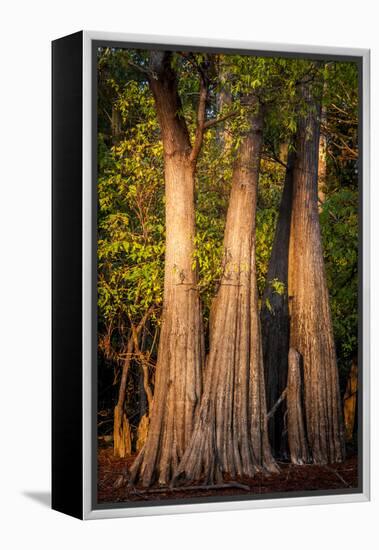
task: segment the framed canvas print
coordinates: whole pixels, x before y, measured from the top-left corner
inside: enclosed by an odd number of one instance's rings
[[[369,51],[355,49],[81,32],[53,41],[53,403],[52,496],[54,509],[83,519],[306,504],[362,501],[369,499]]]

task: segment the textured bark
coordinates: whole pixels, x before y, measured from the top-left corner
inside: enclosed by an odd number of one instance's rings
[[[317,201],[318,195],[318,156],[320,121],[320,106],[312,96],[310,85],[302,84],[302,95],[307,107],[307,112],[299,118],[296,160],[294,166],[289,270],[290,324],[290,345],[300,353],[303,359],[304,371],[304,390],[307,434],[313,461],[319,464],[343,461],[345,453],[337,365],[324,263]]]
[[[144,415],[143,415],[139,423],[137,431],[137,436],[136,449],[138,453],[141,449],[142,449],[146,442],[149,428],[149,418],[147,414],[146,414]]]
[[[126,393],[127,379],[129,371],[134,344],[132,335],[130,336],[126,350],[126,354],[122,370],[117,403],[114,409],[114,422],[113,431],[114,453],[115,456],[123,458],[131,454],[131,436],[129,423],[125,413],[124,408]]]
[[[217,95],[217,110],[219,114],[232,105],[232,97],[230,91],[228,91],[226,83],[227,83],[229,77],[227,73],[221,63],[218,69],[218,76],[220,84],[220,89]],[[225,124],[222,123],[216,126],[216,132],[217,140],[221,150],[222,150],[224,155],[229,151],[232,144],[232,139],[230,134],[227,130]]]
[[[358,368],[356,359],[354,359],[351,368],[344,396],[344,419],[345,427],[346,441],[351,442],[353,438],[354,427],[355,423],[356,407],[357,400],[358,378]]]
[[[175,474],[175,479],[202,480],[207,484],[220,483],[225,472],[233,477],[243,475],[253,476],[257,470],[276,470],[268,442],[263,368],[255,266],[255,219],[257,186],[262,140],[262,116],[260,112],[252,117],[250,130],[241,142],[233,170],[232,186],[224,238],[224,257],[222,281],[211,309],[210,324],[210,350],[205,370],[204,391],[196,417],[195,428],[185,453]]]
[[[122,408],[116,406],[114,410],[114,429],[113,433],[114,451],[114,455],[122,458],[126,457],[130,455],[132,450],[131,441],[131,432],[129,422],[125,413]]]
[[[288,356],[288,374],[287,397],[287,415],[288,437],[288,442],[290,453],[291,462],[295,464],[305,464],[309,462],[309,453],[306,435],[304,414],[303,401],[303,379],[301,369],[301,358],[298,352],[294,349],[290,348]]]
[[[267,406],[269,411],[275,405],[287,384],[289,337],[288,281],[288,263],[292,197],[294,152],[288,154],[286,174],[275,234],[268,269],[266,284],[262,299],[261,318],[263,356],[264,362]],[[287,446],[284,434],[284,422],[285,404],[281,403],[278,412],[269,419],[269,434],[271,445],[275,455],[284,459],[287,455]],[[278,293],[273,285],[276,280],[284,284],[284,293]]]
[[[140,482],[146,487],[157,481],[161,484],[168,484],[192,433],[195,409],[201,393],[201,381],[203,354],[203,340],[197,271],[193,267],[195,227],[194,202],[194,177],[197,153],[201,144],[201,134],[196,132],[196,154],[191,146],[188,132],[182,112],[175,74],[171,67],[171,52],[152,52],[150,86],[154,96],[164,150],[166,239],[163,312],[156,370],[154,398],[146,442],[131,468],[131,483]],[[200,125],[203,118],[199,108],[198,121]],[[201,96],[204,101],[204,89]]]

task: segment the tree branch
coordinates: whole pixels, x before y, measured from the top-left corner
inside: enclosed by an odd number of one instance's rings
[[[269,420],[275,413],[278,408],[282,402],[286,398],[287,394],[287,388],[285,388],[277,401],[267,415],[267,420]]]
[[[139,335],[139,334],[146,322],[148,318],[152,313],[154,309],[154,306],[150,306],[141,319],[137,326],[136,331],[137,335]],[[133,324],[132,326],[132,330],[134,328]]]
[[[163,488],[161,487],[147,489],[143,490],[139,490],[140,493],[164,493],[173,491],[174,492],[191,491],[217,489],[230,489],[237,488],[243,490],[249,491],[251,489],[248,485],[235,482],[231,482],[229,483],[220,484],[212,485],[203,485],[181,486],[179,487],[171,486]]]
[[[287,164],[284,162],[278,157],[273,153],[269,154],[271,153],[267,151],[264,151],[262,155],[262,157],[269,161],[278,163],[279,164],[285,168],[287,168]]]
[[[144,387],[148,402],[149,412],[151,412],[153,399],[152,391],[151,390],[148,379],[148,362],[140,349],[138,339],[139,334],[144,325],[154,309],[152,305],[145,313],[139,323],[137,327],[132,324],[131,328],[134,347],[135,355],[140,359],[142,368],[143,376],[143,381]]]
[[[218,124],[219,123],[224,121],[238,114],[238,112],[237,111],[233,111],[231,112],[226,114],[220,117],[212,119],[205,121],[204,126],[204,130],[206,130]]]
[[[135,69],[139,72],[148,76],[149,77],[154,77],[154,72],[139,65],[135,63],[130,60],[128,60],[127,63],[129,66]]]

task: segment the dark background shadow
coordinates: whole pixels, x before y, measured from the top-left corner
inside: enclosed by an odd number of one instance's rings
[[[47,507],[51,507],[51,492],[35,491],[25,491],[21,494],[26,497],[31,499],[43,506]]]

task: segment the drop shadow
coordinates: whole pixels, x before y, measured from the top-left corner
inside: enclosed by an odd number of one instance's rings
[[[51,492],[43,491],[25,491],[21,494],[26,497],[38,503],[43,506],[51,508]]]

